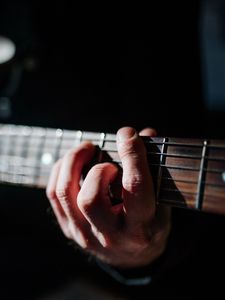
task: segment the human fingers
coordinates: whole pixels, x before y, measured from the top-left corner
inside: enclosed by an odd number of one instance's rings
[[[82,171],[84,166],[89,163],[93,156],[95,151],[95,147],[90,143],[81,143],[81,145],[75,149],[71,150],[62,158],[56,185],[55,190],[56,196],[67,218],[69,230],[73,238],[81,247],[86,248],[92,239],[88,222],[84,218],[77,205],[77,196],[80,189],[80,180],[82,175]]]
[[[58,160],[54,165],[51,171],[46,190],[46,194],[48,198],[54,213],[59,224],[64,234],[67,238],[71,238],[71,234],[69,230],[67,217],[56,195],[56,186],[58,178],[60,168],[61,164],[61,160]]]
[[[139,134],[141,136],[146,136],[153,137],[157,136],[157,131],[153,128],[148,127],[150,128],[145,128],[140,131]]]
[[[123,170],[122,184],[123,186],[123,201],[125,215],[128,222],[133,224],[145,222],[150,220],[153,218],[155,211],[155,200],[153,186],[148,164],[146,150],[144,144],[142,140],[134,129],[130,127],[124,127],[119,130],[117,134],[117,141],[118,153],[122,162]]]
[[[96,165],[90,170],[85,179],[78,195],[77,203],[80,210],[83,214],[86,219],[91,225],[92,231],[99,241],[104,247],[108,244],[113,237],[114,233],[117,229],[116,222],[116,215],[112,211],[112,204],[110,200],[109,192],[109,188],[110,184],[115,178],[118,173],[118,168],[114,165],[110,163],[102,163]]]
[[[166,242],[166,238],[164,238],[164,236],[168,236],[171,226],[171,206],[157,205],[156,217],[154,221],[151,225],[151,230],[154,236],[154,240],[165,240]],[[143,128],[139,133],[140,136],[146,136],[153,137],[157,136],[157,131],[153,128]]]
[[[64,210],[64,211],[68,218],[73,219],[74,217],[74,209],[76,209],[76,198],[80,188],[80,181],[84,165],[88,164],[93,156],[94,152],[94,146],[89,143],[82,143],[78,148],[68,151],[62,159],[61,161],[61,165],[56,186],[56,194]]]

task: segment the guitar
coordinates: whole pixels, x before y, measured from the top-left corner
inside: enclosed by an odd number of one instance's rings
[[[143,140],[146,147],[157,198],[157,203],[184,208],[200,210],[212,213],[221,214],[225,214],[225,141],[221,140],[211,140],[158,137],[151,138],[143,136]],[[72,148],[78,145],[83,141],[89,140],[100,148],[102,152],[107,154],[108,160],[120,165],[121,164],[116,147],[116,134],[87,132],[47,128],[5,124],[0,125],[0,183],[28,186],[39,188],[45,188],[47,184],[51,168],[56,160],[64,155],[68,149]]]

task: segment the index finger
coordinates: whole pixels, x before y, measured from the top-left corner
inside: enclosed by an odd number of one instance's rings
[[[118,153],[120,157],[122,163],[123,171],[122,183],[123,187],[123,200],[124,210],[126,217],[128,221],[142,223],[148,220],[152,219],[155,213],[155,199],[152,180],[148,165],[148,162],[146,150],[144,144],[142,140],[134,129],[130,127],[124,127],[119,130],[117,134],[117,141]]]

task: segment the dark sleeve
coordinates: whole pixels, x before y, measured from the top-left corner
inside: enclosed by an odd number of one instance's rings
[[[174,209],[172,215],[172,228],[168,239],[166,251],[155,261],[149,265],[141,268],[128,269],[124,269],[116,268],[107,264],[103,263],[102,261],[96,260],[97,265],[105,272],[111,276],[115,280],[121,284],[129,286],[144,286],[149,285],[170,273],[174,269],[178,267],[190,257],[195,247],[196,233],[195,227],[195,223],[192,217],[192,213],[184,211]]]

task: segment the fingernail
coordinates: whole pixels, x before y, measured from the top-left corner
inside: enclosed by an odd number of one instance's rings
[[[137,136],[137,134],[136,130],[130,127],[126,127],[121,129],[118,131],[118,141],[120,142],[124,142],[136,136]]]

